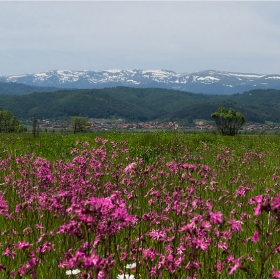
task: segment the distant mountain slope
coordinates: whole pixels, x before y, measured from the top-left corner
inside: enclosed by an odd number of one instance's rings
[[[0,95],[22,95],[34,92],[47,92],[58,91],[59,89],[60,88],[48,87],[44,87],[34,86],[16,83],[17,82],[0,82]]]
[[[62,88],[77,88],[84,89],[101,88],[121,86],[125,86],[141,88],[146,88],[150,87],[172,89],[196,93],[217,94],[227,94],[242,93],[249,90],[256,89],[280,89],[280,75],[249,74],[210,70],[193,73],[178,74],[169,70],[141,70],[116,70],[94,71],[73,71],[63,70],[51,71],[34,74],[28,74],[9,76],[0,76],[0,81],[5,82],[11,82],[22,83],[27,85]]]
[[[31,117],[35,114],[39,118],[58,118],[79,115],[91,118],[101,118],[120,117],[132,121],[163,120],[167,121],[180,120],[185,120],[191,123],[193,119],[206,119],[211,120],[211,113],[215,112],[221,106],[234,109],[244,114],[246,121],[264,123],[265,121],[280,122],[280,102],[278,102],[280,95],[280,90],[254,90],[246,92],[242,94],[224,95],[195,94],[183,91],[153,88],[140,88],[116,87],[116,88],[73,90],[62,90],[54,92],[48,92],[34,93],[18,96],[0,96],[0,108],[11,111],[11,113],[19,118],[26,119]]]

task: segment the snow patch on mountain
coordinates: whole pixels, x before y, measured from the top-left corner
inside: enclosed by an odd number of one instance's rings
[[[267,77],[264,79],[280,79],[280,76],[272,76],[271,77]]]
[[[229,76],[243,77],[246,78],[261,78],[265,76],[266,75],[258,75],[252,74],[254,75],[250,74],[242,74],[232,73],[228,73]]]
[[[171,70],[160,69],[156,70],[130,69],[123,70],[119,69],[111,69],[107,70],[98,71],[84,70],[80,71],[62,70],[54,70],[41,73],[17,75],[5,76],[0,76],[0,81],[5,82],[13,82],[39,86],[48,86],[64,88],[99,88],[119,86],[156,87],[157,87],[201,93],[222,94],[230,94],[244,91],[256,88],[273,88],[280,89],[280,75],[273,74],[269,75],[249,73],[241,73],[209,70],[192,73],[176,73]]]

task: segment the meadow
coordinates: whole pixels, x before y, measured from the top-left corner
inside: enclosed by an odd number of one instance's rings
[[[239,135],[235,137],[224,137],[208,133],[190,134],[174,132],[135,133],[96,133],[68,135],[46,133],[33,138],[31,134],[0,134],[0,278],[7,278],[150,278],[280,278],[279,254],[280,250],[280,137],[276,135]]]

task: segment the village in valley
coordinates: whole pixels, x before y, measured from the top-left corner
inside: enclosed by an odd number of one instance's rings
[[[183,125],[176,122],[161,122],[157,121],[135,122],[130,122],[123,119],[95,119],[92,118],[88,119],[89,125],[89,131],[142,131],[165,130],[192,131],[203,132],[211,132],[215,131],[215,125],[213,122],[201,120],[196,120],[193,124]],[[69,132],[73,131],[73,126],[70,120],[59,120],[44,119],[38,120],[39,128],[39,132]],[[280,131],[280,125],[271,122],[266,124],[255,124],[249,123],[240,128],[240,131],[246,132],[259,131]],[[32,126],[32,119],[28,120],[21,120],[21,123],[27,126]]]

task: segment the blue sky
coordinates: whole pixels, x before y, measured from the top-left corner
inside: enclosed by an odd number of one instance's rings
[[[51,70],[95,70],[120,69],[163,69],[172,70],[178,73],[187,73],[205,70],[212,70],[267,74],[280,74],[280,1],[214,1],[78,1],[32,1],[28,2],[20,1],[0,1],[0,75],[15,75],[19,74],[43,72]]]

